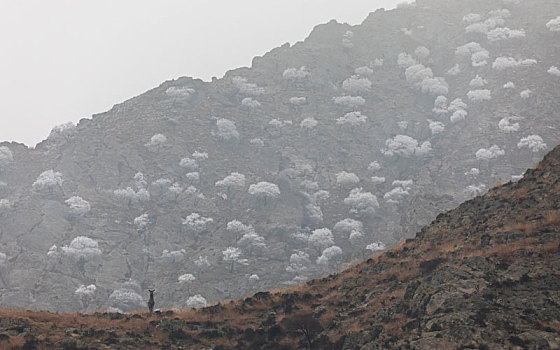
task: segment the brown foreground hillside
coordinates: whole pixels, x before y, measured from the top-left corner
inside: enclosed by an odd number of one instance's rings
[[[0,312],[0,349],[132,349],[143,348],[166,349],[510,349],[560,349],[560,145],[546,156],[536,169],[528,171],[521,181],[495,187],[485,195],[466,202],[456,209],[441,215],[412,239],[345,271],[287,290],[259,293],[241,300],[222,303],[199,310],[165,311],[150,316],[146,313],[130,314],[98,313],[88,315],[6,310]]]

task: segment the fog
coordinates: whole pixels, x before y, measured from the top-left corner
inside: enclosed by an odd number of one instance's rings
[[[73,1],[9,0],[0,2],[0,42],[2,53],[0,57],[0,93],[3,98],[0,107],[0,140],[17,141],[32,146],[46,137],[53,126],[69,121],[75,122],[107,110],[112,106],[158,85],[163,81],[183,76],[191,76],[208,80],[213,76],[220,77],[228,70],[243,66],[249,66],[252,58],[286,42],[294,43],[304,39],[315,25],[334,19],[352,24],[358,24],[372,11],[380,7],[393,8],[399,0],[350,0],[343,2],[320,0],[293,0],[283,1],[243,0],[234,2],[226,0],[162,1]]]

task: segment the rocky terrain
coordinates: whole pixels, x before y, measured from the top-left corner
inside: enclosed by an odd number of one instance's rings
[[[560,3],[553,1],[418,0],[416,4],[370,13],[361,25],[351,26],[333,21],[316,27],[305,41],[285,45],[254,59],[251,68],[238,68],[211,82],[184,77],[171,81],[91,118],[54,128],[49,138],[32,149],[16,143],[0,143],[0,306],[58,311],[133,310],[144,306],[147,288],[155,288],[160,307],[196,306],[301,282],[341,269],[408,238],[441,213],[499,183],[517,179],[560,139],[559,97],[560,73]],[[475,257],[465,275],[480,268]],[[449,275],[459,274],[452,263],[445,264]],[[360,343],[367,338],[364,332],[352,336]],[[410,292],[422,299],[428,291],[416,290]],[[398,279],[385,281],[392,288],[400,283]],[[493,272],[501,276],[509,271],[498,268]],[[413,262],[429,260],[429,256],[418,256]],[[452,288],[442,299],[455,294]],[[480,219],[465,217],[465,223]],[[373,275],[385,275],[386,268]]]
[[[0,311],[0,346],[5,349],[104,349],[108,348],[129,349],[147,348],[160,349],[503,349],[559,349],[560,343],[560,145],[534,169],[528,171],[523,179],[493,188],[486,194],[463,203],[458,208],[440,215],[413,238],[342,272],[282,291],[260,292],[240,300],[223,302],[198,310],[162,310],[150,316],[147,312],[131,313],[57,314],[44,311]]]

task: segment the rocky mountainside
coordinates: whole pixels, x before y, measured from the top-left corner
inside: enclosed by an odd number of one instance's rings
[[[493,188],[485,195],[468,201],[451,211],[440,215],[416,236],[347,270],[282,291],[257,293],[241,300],[220,303],[198,310],[175,310],[129,314],[110,313],[80,314],[56,314],[44,311],[0,311],[0,344],[3,348],[124,349],[152,348],[165,349],[414,349],[559,349],[560,343],[560,145],[533,170],[529,170],[523,179]]]
[[[16,143],[0,143],[0,306],[63,311],[111,308],[127,311],[143,307],[146,288],[156,288],[160,307],[196,306],[284,285],[293,285],[333,271],[413,235],[436,216],[498,183],[516,179],[560,139],[559,97],[560,73],[560,2],[547,0],[522,1],[510,0],[420,0],[414,5],[371,13],[361,25],[351,26],[333,21],[316,27],[305,41],[280,47],[254,60],[251,68],[234,69],[212,83],[186,77],[170,81],[92,118],[54,128],[49,138],[32,149]]]

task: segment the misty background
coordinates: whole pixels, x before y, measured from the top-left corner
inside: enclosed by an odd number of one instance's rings
[[[227,70],[251,65],[251,59],[287,42],[292,44],[305,38],[315,25],[334,19],[351,24],[358,24],[371,12],[378,8],[393,9],[400,0],[348,0],[344,2],[321,0],[293,0],[281,1],[245,0],[233,2],[227,0],[161,1],[122,0],[118,1],[22,0],[2,0],[0,4],[0,81],[0,94],[3,98],[0,107],[0,141],[16,141],[32,146],[46,138],[53,126],[70,121],[76,122],[93,114],[106,111],[114,105],[159,85],[163,81],[183,76],[189,76],[209,80],[214,76],[220,78]]]

